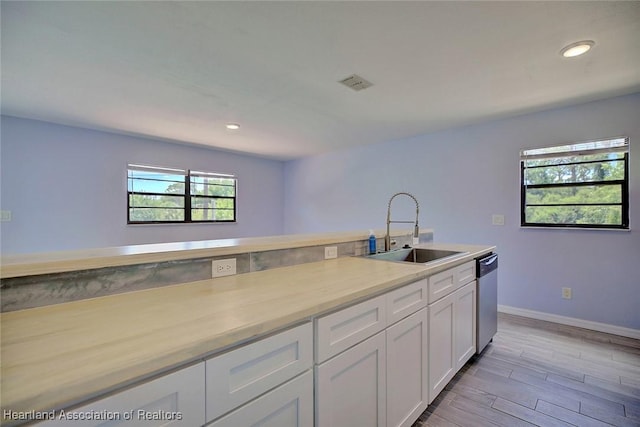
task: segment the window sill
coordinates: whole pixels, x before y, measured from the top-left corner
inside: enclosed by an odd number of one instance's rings
[[[632,228],[609,228],[587,227],[581,227],[559,226],[555,227],[549,226],[536,226],[520,225],[519,227],[520,229],[533,230],[539,229],[544,230],[556,230],[587,231],[594,231],[617,232],[630,232]]]

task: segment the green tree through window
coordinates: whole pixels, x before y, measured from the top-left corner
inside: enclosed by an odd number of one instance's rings
[[[233,175],[229,175],[129,164],[128,169],[128,223],[133,224],[154,223],[199,222],[236,222],[236,198],[237,180]]]
[[[525,150],[521,151],[521,225],[528,226],[610,228],[629,228],[628,201],[628,138],[615,138],[615,139],[586,142],[545,148]]]

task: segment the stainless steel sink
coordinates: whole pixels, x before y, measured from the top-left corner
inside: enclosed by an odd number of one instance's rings
[[[399,262],[422,263],[422,264],[460,256],[467,254],[469,252],[462,252],[436,249],[416,248],[408,248],[404,249],[399,249],[381,253],[369,255],[368,258]]]

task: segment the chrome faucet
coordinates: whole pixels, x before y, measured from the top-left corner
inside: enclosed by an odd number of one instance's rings
[[[415,201],[416,207],[416,216],[414,228],[414,233],[413,237],[418,239],[419,235],[418,217],[419,211],[419,203],[415,196],[409,193],[405,192],[399,192],[394,194],[389,201],[388,206],[386,226],[385,245],[385,252],[391,250],[390,225],[392,223],[412,223],[412,221],[391,221],[391,204],[394,198],[399,195],[405,195],[411,198]]]

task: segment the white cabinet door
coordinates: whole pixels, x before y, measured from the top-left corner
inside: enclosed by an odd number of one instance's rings
[[[62,412],[56,412],[58,419],[38,424],[39,427],[67,426],[81,427],[110,426],[155,426],[190,427],[203,425],[205,420],[204,407],[204,397],[205,393],[204,380],[204,362],[195,365],[128,389],[105,398],[88,405]],[[90,416],[100,418],[91,420],[85,419]]]
[[[430,387],[429,392],[430,404],[446,385],[475,352],[476,348],[476,284],[475,280],[456,291],[428,306],[429,314],[429,381]]]
[[[311,370],[305,373],[228,414],[207,426],[211,427],[313,427],[314,420],[313,401],[313,374]]]
[[[312,367],[313,363],[313,334],[311,321],[301,325],[213,358],[206,361],[206,411],[207,421],[211,421],[267,391],[287,381],[297,375]]]
[[[386,305],[386,297],[382,295],[316,319],[316,363],[321,363],[365,339],[387,328]]]
[[[455,310],[453,293],[442,298],[428,307],[429,317],[429,403],[440,393],[455,374],[454,325]]]
[[[400,427],[411,426],[420,415],[428,406],[428,393],[429,389],[428,378],[428,320],[427,309],[424,308],[388,328],[386,332],[387,367],[387,427]]]
[[[360,427],[377,426],[386,426],[386,387],[385,332],[381,332],[316,367],[316,395],[316,427],[347,427],[356,426]]]
[[[454,334],[455,342],[456,372],[476,353],[476,280],[457,290],[454,294],[455,316],[454,320],[455,330]]]

